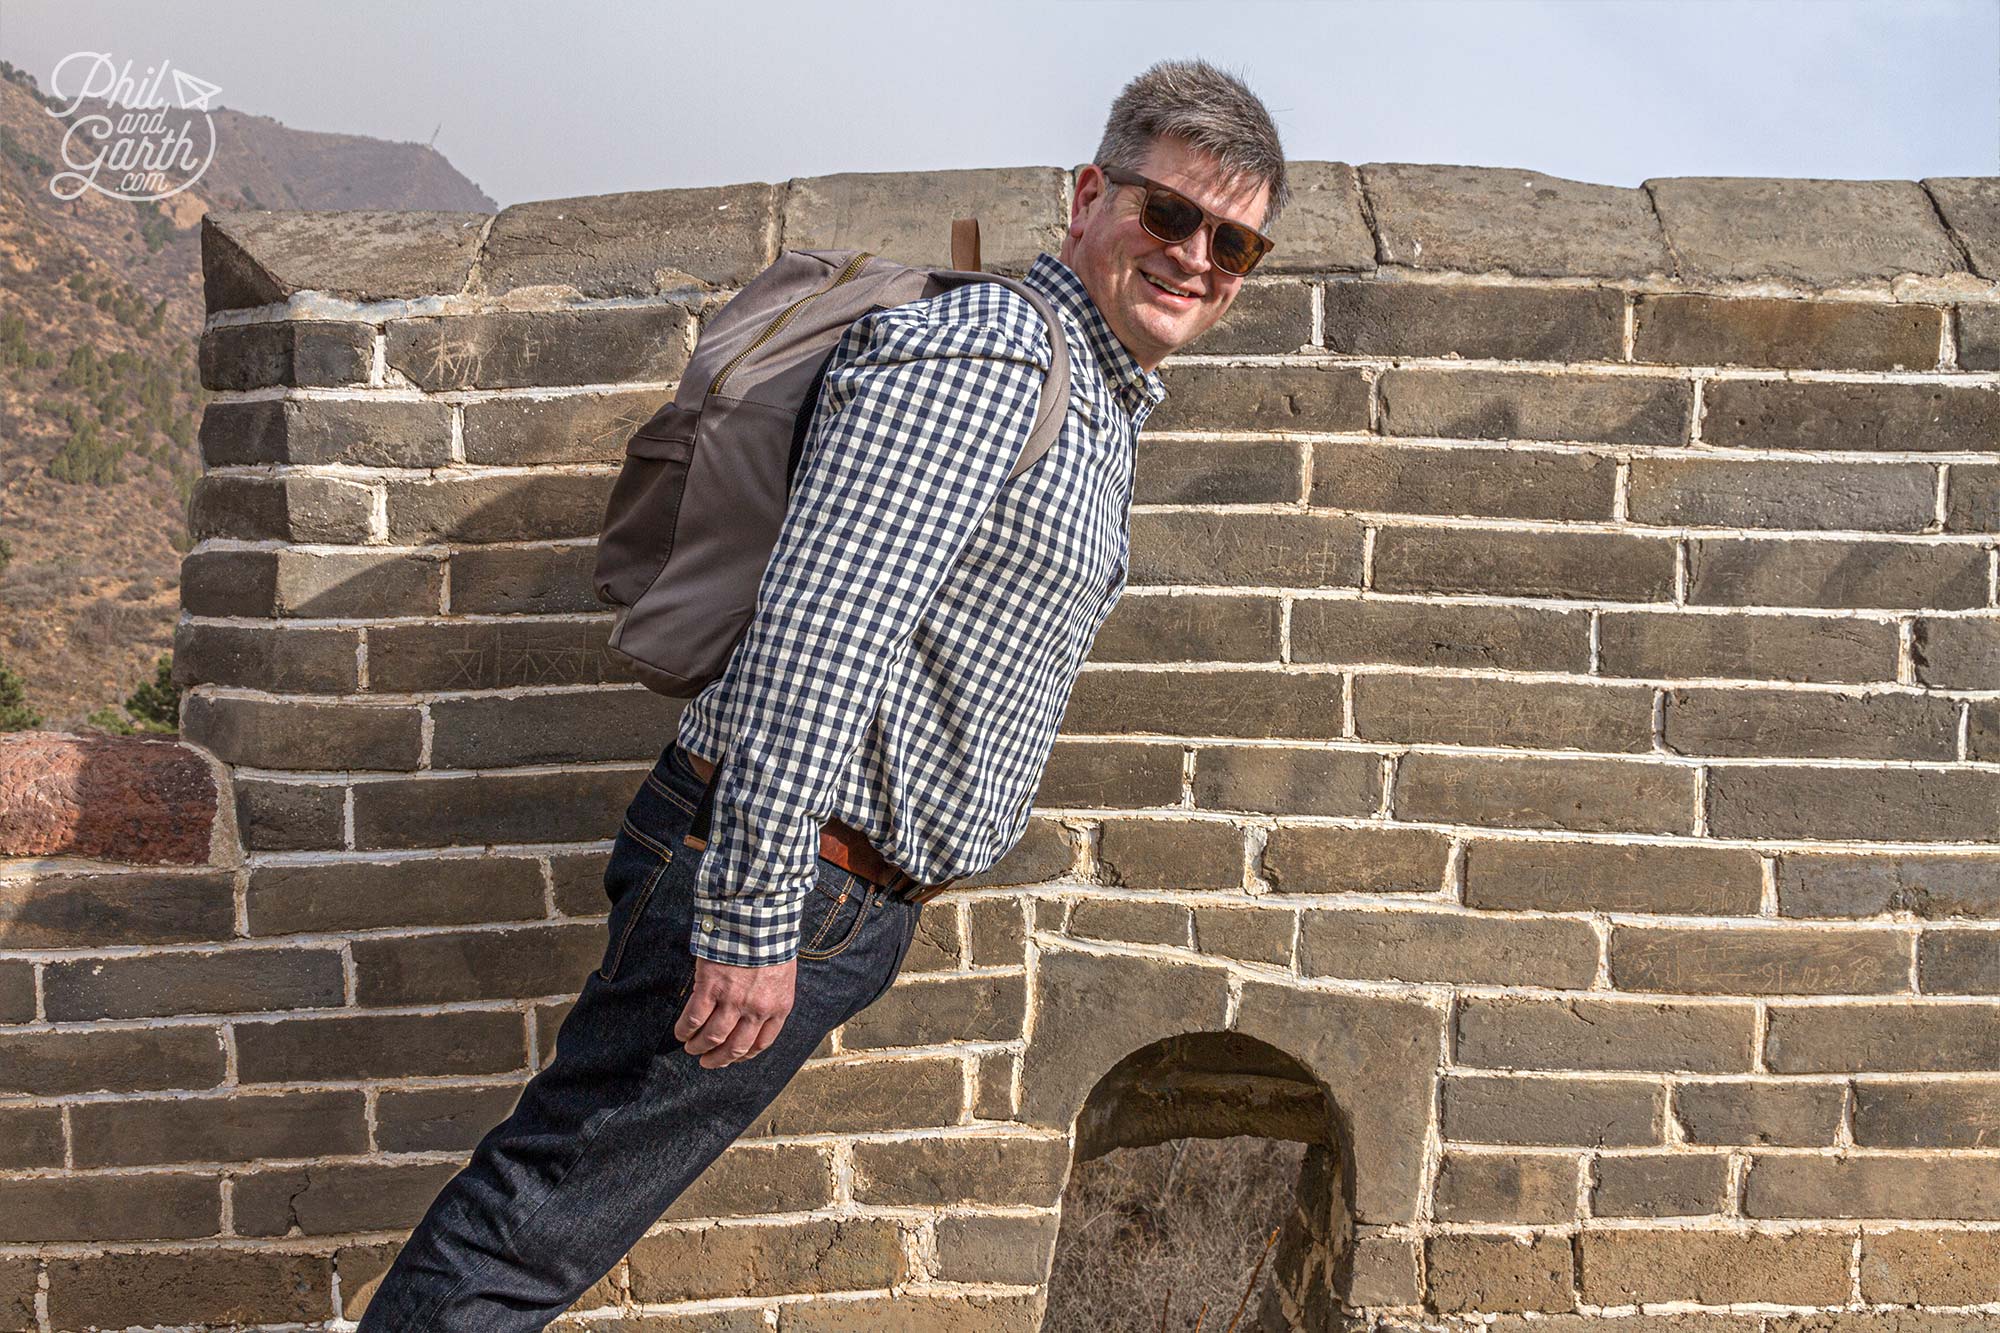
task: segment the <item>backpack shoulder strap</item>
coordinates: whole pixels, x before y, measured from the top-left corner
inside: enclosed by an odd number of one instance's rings
[[[999,274],[967,270],[936,270],[932,277],[946,287],[969,281],[995,282],[1006,286],[1028,300],[1047,324],[1052,354],[1052,363],[1041,395],[1035,422],[1019,459],[1009,475],[1010,481],[1034,465],[1050,448],[1059,434],[1066,416],[1071,384],[1068,341],[1059,314],[1046,297],[1022,280]]]

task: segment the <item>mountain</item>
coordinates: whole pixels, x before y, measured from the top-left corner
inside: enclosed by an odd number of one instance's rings
[[[203,403],[195,356],[203,316],[198,229],[209,207],[497,211],[496,203],[428,145],[293,129],[265,116],[215,108],[216,157],[194,186],[157,203],[131,203],[88,191],[70,203],[57,199],[48,186],[61,161],[65,125],[31,76],[0,60],[0,663],[25,677],[27,702],[51,726],[72,727],[131,693],[171,644],[188,491],[200,470],[194,435]]]

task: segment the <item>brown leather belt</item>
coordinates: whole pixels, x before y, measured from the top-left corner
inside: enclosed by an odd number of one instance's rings
[[[914,902],[927,902],[954,882],[950,880],[927,886],[921,884],[881,855],[860,831],[834,818],[824,825],[821,832],[820,855],[840,865],[863,879],[883,886],[892,896]]]
[[[819,855],[839,865],[863,879],[882,886],[894,897],[920,903],[928,901],[957,881],[949,879],[933,885],[923,885],[883,857],[860,831],[836,818],[822,826]],[[695,772],[706,782],[712,781],[713,763],[683,748],[682,752]]]

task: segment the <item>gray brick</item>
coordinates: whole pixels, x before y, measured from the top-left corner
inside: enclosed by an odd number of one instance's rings
[[[459,293],[464,287],[491,215],[475,212],[357,210],[351,211],[212,210],[201,224],[204,291],[208,311],[281,303],[294,293],[311,290],[358,302]]]
[[[1761,1218],[1893,1217],[1985,1220],[2000,1217],[1995,1191],[2000,1188],[2000,1162],[1964,1157],[1916,1159],[1863,1156],[1844,1158],[1776,1154],[1754,1157],[1744,1190],[1743,1209],[1746,1216]]]
[[[1594,1217],[1679,1217],[1717,1215],[1726,1211],[1729,1199],[1730,1158],[1727,1154],[1678,1151],[1662,1153],[1600,1155],[1595,1162],[1595,1179],[1590,1196],[1591,1212]]]
[[[651,295],[690,283],[740,288],[775,258],[776,209],[784,188],[758,182],[714,187],[626,192],[514,204],[492,220],[474,290],[496,294],[529,286],[566,285],[586,299]]]
[[[1396,436],[1440,436],[1461,439],[1574,441],[1667,446],[1687,443],[1692,389],[1686,381],[1655,376],[1522,373],[1496,370],[1389,369],[1380,376],[1381,433]]]
[[[371,627],[368,637],[369,688],[386,692],[501,689],[512,687],[591,684],[630,680],[630,674],[606,646],[611,621],[603,618],[586,621],[459,622]]]
[[[1733,448],[1896,451],[1961,451],[1979,448],[2000,430],[2000,396],[1987,387],[1933,383],[1718,380],[1705,386],[1702,437],[1707,443]]]
[[[415,543],[442,541],[476,543],[596,536],[602,524],[614,474],[545,473],[473,477],[444,477],[434,480],[389,482],[386,487],[389,537],[391,541]]]
[[[1646,524],[1788,529],[1833,529],[1923,532],[1935,522],[1936,469],[1924,463],[1802,463],[1699,458],[1642,457],[1631,462],[1629,511],[1633,521]]]
[[[1483,447],[1426,447],[1370,442],[1315,442],[1310,504],[1352,511],[1548,519],[1609,520],[1613,514],[1616,462],[1611,457],[1579,453]]]
[[[1243,585],[1307,588],[1360,584],[1363,524],[1351,518],[1313,514],[1181,512],[1137,512],[1131,518],[1129,580],[1134,585],[1160,584]]]
[[[1946,1072],[1989,1072],[2000,1065],[2000,1005],[1959,1001],[1927,1002],[1905,998],[1874,1003],[1845,1001],[1838,1004],[1775,1001],[1770,1005],[1765,1047],[1765,1063],[1773,1073]]]
[[[1291,661],[1302,663],[1371,664],[1518,670],[1582,670],[1589,664],[1589,611],[1545,608],[1340,597],[1295,598],[1291,607]]]
[[[1447,836],[1430,830],[1379,825],[1360,826],[1279,825],[1268,833],[1261,870],[1278,893],[1365,892],[1439,894],[1450,845]]]
[[[1324,284],[1324,344],[1334,353],[1399,356],[1456,356],[1464,358],[1569,362],[1622,359],[1623,293],[1600,288],[1503,286],[1343,280]]]
[[[279,693],[347,693],[357,689],[359,633],[352,629],[225,625],[184,621],[175,628],[173,680],[184,688],[201,684],[248,687]]]
[[[451,412],[445,403],[401,400],[286,399],[211,403],[204,412],[200,433],[202,457],[209,466],[260,464],[344,464],[372,467],[440,467],[450,462]]]
[[[1073,904],[1067,933],[1080,938],[1163,945],[1187,949],[1190,944],[1190,909],[1180,904],[1085,898]]]
[[[2000,619],[1982,615],[1970,617],[1919,617],[1915,624],[1913,652],[1917,678],[1921,684],[1934,687],[1986,690],[2000,672]]]
[[[1299,946],[1302,974],[1355,979],[1502,985],[1528,985],[1564,989],[1589,988],[1597,972],[1599,945],[1589,922],[1573,919],[1492,917],[1477,913],[1421,910],[1331,909],[1305,912]]]
[[[202,1089],[216,1086],[224,1077],[224,1055],[219,1031],[209,1026],[176,1025],[150,1028],[0,1032],[0,1093],[52,1096],[101,1091],[126,1092],[172,1089]]]
[[[1178,805],[1181,793],[1182,745],[1076,741],[1059,738],[1054,743],[1034,798],[1037,805],[1048,807],[1095,807],[1128,809]]]
[[[386,1089],[377,1097],[376,1138],[383,1152],[470,1151],[482,1137],[510,1113],[522,1092],[520,1083],[510,1082],[504,1084],[440,1088]]]
[[[1950,465],[1947,481],[1945,531],[1990,533],[2000,529],[2000,466],[1973,464]]]
[[[1926,993],[1941,994],[1993,995],[2000,990],[2000,950],[1995,950],[1996,937],[1991,930],[1975,927],[1961,929],[1934,927],[1922,931],[1917,946],[1918,986]]]
[[[1364,372],[1356,367],[1312,366],[1218,366],[1182,364],[1161,368],[1169,395],[1147,419],[1146,430],[1311,431],[1365,431],[1369,429],[1368,386]]]
[[[1467,1066],[1530,1069],[1613,1069],[1700,1072],[1748,1072],[1752,1054],[1755,1008],[1749,1003],[1616,999],[1465,996],[1457,1008],[1458,1061]]]
[[[557,463],[622,463],[628,440],[671,396],[661,389],[630,392],[577,394],[538,399],[499,398],[467,404],[464,417],[464,450],[467,463],[518,466]]]
[[[418,1223],[432,1199],[458,1169],[456,1162],[395,1164],[343,1163],[259,1170],[236,1176],[232,1193],[232,1215],[237,1235],[283,1237],[294,1231],[309,1236],[408,1228]]]
[[[598,924],[532,926],[524,929],[447,932],[358,940],[351,945],[357,981],[356,998],[361,1005],[402,1005],[447,1003],[471,1000],[574,995],[605,953],[605,931]]]
[[[1754,851],[1689,845],[1625,844],[1514,838],[1502,840],[1473,839],[1466,846],[1462,869],[1466,906],[1493,910],[1651,912],[1685,915],[1756,915],[1761,906],[1761,859]]]
[[[1485,273],[1498,269],[1522,276],[1591,276],[1637,278],[1674,271],[1652,207],[1645,190],[1581,182],[1521,169],[1409,163],[1366,163],[1358,168],[1372,211],[1383,262],[1417,269]]]
[[[1569,1220],[1575,1214],[1580,1158],[1568,1155],[1446,1151],[1441,1157],[1434,1195],[1434,1214],[1440,1221],[1512,1224],[1550,1224]]]
[[[1833,1144],[1842,1118],[1843,1089],[1837,1084],[1775,1080],[1733,1081],[1679,1082],[1673,1090],[1672,1111],[1687,1141],[1699,1144],[1815,1147]]]
[[[1648,752],[1651,748],[1653,690],[1642,686],[1594,685],[1457,676],[1363,673],[1354,678],[1355,734],[1365,741],[1576,749],[1604,752]]]
[[[1650,1145],[1661,1141],[1663,1089],[1657,1082],[1621,1079],[1449,1073],[1443,1080],[1443,1136],[1450,1141],[1530,1145],[1606,1147]]]
[[[1293,441],[1219,440],[1156,440],[1142,432],[1136,444],[1132,498],[1135,504],[1270,504],[1296,502],[1302,498],[1302,445]]]
[[[1224,318],[1201,338],[1195,350],[1207,355],[1279,354],[1299,351],[1311,345],[1311,284],[1288,281],[1253,281],[1243,284]]]
[[[271,386],[322,387],[367,383],[372,369],[374,330],[369,324],[290,319],[207,329],[200,338],[198,356],[202,386],[214,390],[249,390]]]
[[[627,759],[654,759],[674,735],[684,702],[634,687],[517,696],[441,700],[431,705],[433,732],[431,765],[438,768],[464,768]]]
[[[1747,615],[1678,610],[1654,612],[1607,611],[1599,621],[1600,668],[1605,675],[1662,678],[1779,679],[1824,683],[1893,682],[1897,677],[1898,631],[1894,621],[1799,615]]]
[[[1684,366],[1737,365],[1793,369],[1930,370],[1938,363],[1943,308],[1916,304],[1646,293],[1635,296],[1634,361]]]
[[[1244,882],[1243,831],[1234,824],[1212,820],[1120,818],[1106,820],[1099,829],[1098,858],[1103,879],[1110,884],[1143,889],[1240,889]]]
[[[1527,532],[1463,527],[1438,528],[1386,527],[1376,533],[1373,558],[1373,587],[1379,591],[1403,593],[1467,593],[1511,596],[1597,598],[1620,601],[1669,601],[1674,594],[1674,542],[1668,539],[1615,533],[1576,531]]]
[[[1399,760],[1392,814],[1400,819],[1506,827],[1691,834],[1695,809],[1694,773],[1688,767],[1611,759],[1466,756],[1421,752],[1405,755]]]
[[[234,779],[237,825],[247,850],[268,851],[337,848],[343,845],[345,785],[337,783],[285,783],[238,777]]]
[[[303,770],[414,770],[418,765],[422,744],[422,716],[416,707],[375,707],[196,693],[185,697],[182,718],[183,734],[227,762],[261,768]]]
[[[45,1168],[62,1168],[65,1164],[65,1147],[61,1108],[54,1106],[38,1107],[12,1107],[0,1109],[0,1165],[9,1170]],[[33,1329],[31,1297],[29,1302],[30,1316],[26,1323],[14,1324],[0,1323],[0,1327],[15,1329]],[[0,1295],[8,1290],[4,1278],[0,1278]],[[28,1285],[31,1293],[34,1284],[31,1271]],[[0,1316],[10,1312],[0,1303]]]
[[[2000,369],[2000,309],[1989,305],[1959,305],[1954,307],[1954,340],[1956,347],[1958,368],[1966,370],[1987,370]]]
[[[1860,1147],[1990,1149],[1996,1116],[2000,1116],[2000,1085],[1991,1080],[1928,1080],[1882,1082],[1862,1078],[1854,1083],[1853,1141]]]
[[[45,1003],[51,1021],[134,1018],[197,1013],[231,1013],[338,1006],[344,1001],[340,953],[332,949],[234,949],[213,953],[153,952],[144,956],[86,959],[50,963],[44,971]]]
[[[1367,816],[1379,808],[1381,797],[1381,763],[1379,755],[1365,751],[1263,746],[1201,746],[1197,751],[1193,794],[1197,808],[1251,811],[1270,814]]]
[[[270,1095],[233,1092],[223,1097],[128,1100],[78,1103],[71,1109],[77,1167],[115,1167],[179,1163],[252,1161],[261,1158],[294,1158],[367,1152],[368,1128],[361,1091],[307,1091]]]
[[[226,537],[235,539],[356,544],[369,539],[374,500],[370,486],[328,477],[299,474],[276,475],[208,474],[197,481],[188,504],[188,529],[194,538]]]
[[[228,940],[234,934],[233,875],[225,871],[171,872],[142,870],[91,874],[39,875],[0,882],[0,949],[62,949]]]
[[[1144,662],[1191,661],[1277,662],[1280,655],[1281,604],[1277,597],[1178,594],[1125,596],[1107,617],[1090,651],[1092,662]]]
[[[1776,878],[1780,915],[1792,917],[1858,917],[1905,911],[1925,920],[1953,917],[2000,918],[2000,856],[1983,853],[1902,854],[1889,852],[1855,855],[1786,852],[1777,859]]]
[[[1669,750],[1688,755],[1828,757],[1949,760],[1956,757],[1957,709],[1953,700],[1915,693],[1839,694],[1823,691],[1753,690],[1668,690],[1664,696],[1664,740]]]
[[[1688,594],[1690,602],[1712,605],[1912,609],[1977,607],[1986,604],[1988,558],[1985,550],[1972,545],[1862,540],[1833,540],[1697,537],[1688,543]]]
[[[1297,917],[1293,911],[1251,907],[1198,906],[1193,911],[1195,949],[1207,955],[1287,967],[1291,964]]]
[[[1924,192],[1915,182],[1893,180],[1793,179],[1715,176],[1649,179],[1643,184],[1654,200],[1682,278],[1707,283],[1773,279],[1818,287],[1881,282],[1907,274],[1941,275],[1961,271],[1962,264]]]
[[[444,562],[434,555],[351,551],[236,550],[196,551],[183,558],[181,569],[182,607],[194,615],[267,617],[307,616],[371,618],[435,614],[440,606]]]
[[[1092,669],[1077,676],[1062,723],[1069,734],[1158,733],[1168,735],[1290,737],[1331,739],[1342,734],[1341,678],[1335,673],[1285,673],[1270,671]]]
[[[591,770],[515,775],[478,774],[452,777],[359,783],[353,791],[355,842],[360,849],[430,847],[473,844],[592,841],[614,832],[643,775],[636,769]]]
[[[248,932],[254,936],[357,930],[388,926],[430,926],[533,919],[544,915],[541,869],[533,859],[514,857],[422,857],[396,861],[259,865],[251,870],[246,898]]]
[[[392,319],[386,323],[388,364],[426,391],[674,380],[686,365],[688,313],[678,304],[571,310],[547,312],[497,312],[469,315]]]
[[[593,578],[597,550],[594,544],[520,548],[506,547],[471,548],[454,551],[451,557],[451,611],[463,614],[555,613],[602,611]]]
[[[239,1079],[251,1083],[495,1074],[523,1069],[527,1048],[521,1013],[510,1009],[422,1014],[359,1014],[235,1024]]]
[[[1903,841],[1959,841],[1991,838],[1996,802],[2000,802],[2000,773],[1913,768],[1875,769],[1797,765],[1764,768],[1734,765],[1710,770],[1707,791],[1710,833],[1720,837],[1762,837]]]
[[[1795,925],[1744,927],[1639,925],[1614,923],[1608,950],[1611,983],[1617,990],[1706,994],[1853,994],[1909,992],[1910,943],[1907,932],[1890,929],[1807,930]]]

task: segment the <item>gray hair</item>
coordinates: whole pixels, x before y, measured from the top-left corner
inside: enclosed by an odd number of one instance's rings
[[[1284,156],[1275,125],[1261,100],[1238,78],[1197,58],[1183,61],[1160,61],[1130,81],[1114,100],[1094,161],[1100,165],[1139,172],[1156,138],[1173,136],[1217,159],[1230,186],[1252,179],[1268,184],[1271,193],[1260,229],[1269,231],[1290,198]]]

